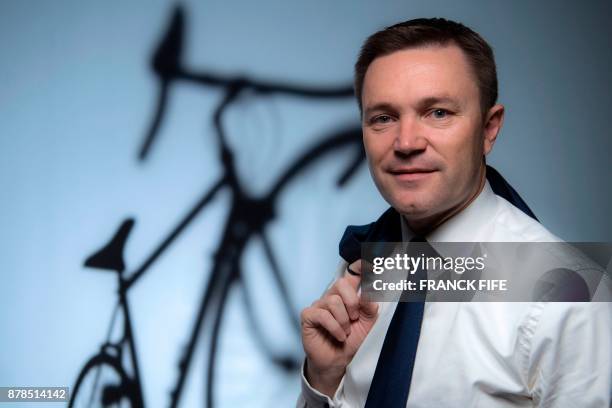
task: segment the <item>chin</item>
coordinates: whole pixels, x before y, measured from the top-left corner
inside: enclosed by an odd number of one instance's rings
[[[406,217],[416,219],[422,218],[428,216],[430,211],[432,207],[427,202],[411,199],[413,200],[390,199],[392,200],[387,200],[392,207],[397,211]]]

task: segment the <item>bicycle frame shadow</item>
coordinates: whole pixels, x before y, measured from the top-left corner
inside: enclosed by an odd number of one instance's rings
[[[213,407],[215,400],[215,365],[217,360],[219,334],[230,290],[234,286],[239,288],[244,301],[244,307],[255,341],[269,360],[287,372],[295,372],[300,365],[299,356],[280,355],[270,346],[256,321],[252,299],[245,281],[241,262],[247,245],[255,239],[260,241],[287,318],[299,338],[298,314],[265,228],[276,218],[276,206],[287,187],[328,154],[340,150],[351,150],[353,155],[336,179],[337,188],[345,186],[366,158],[361,141],[361,128],[357,125],[331,132],[304,152],[279,175],[265,194],[253,195],[247,191],[236,170],[234,153],[227,142],[222,120],[228,108],[246,91],[256,95],[281,94],[315,100],[353,98],[352,86],[333,89],[306,87],[295,84],[260,81],[246,77],[227,77],[189,70],[182,65],[185,18],[182,8],[176,8],[165,34],[152,58],[151,65],[158,81],[158,101],[138,156],[139,161],[146,160],[155,142],[167,111],[168,100],[172,85],[178,81],[186,82],[202,88],[221,88],[224,92],[212,115],[222,175],[186,212],[182,218],[160,241],[139,266],[127,273],[123,253],[125,244],[135,224],[134,218],[124,220],[108,243],[86,259],[84,266],[116,272],[119,300],[109,327],[108,336],[99,353],[87,362],[79,374],[72,397],[79,393],[81,385],[91,370],[98,370],[104,365],[111,368],[120,379],[120,384],[106,385],[106,401],[119,401],[126,398],[132,406],[144,406],[144,395],[138,361],[138,352],[133,337],[133,326],[128,301],[128,291],[169,248],[198,215],[212,202],[222,189],[230,192],[230,207],[217,248],[213,256],[213,263],[187,343],[178,365],[178,375],[171,394],[170,406],[175,408],[179,404],[192,361],[195,349],[205,321],[212,320],[208,353],[206,384],[206,407]],[[122,336],[118,342],[111,343],[110,338],[119,313],[123,318]],[[122,349],[129,351],[132,376],[124,366]],[[70,407],[75,404],[71,397]]]

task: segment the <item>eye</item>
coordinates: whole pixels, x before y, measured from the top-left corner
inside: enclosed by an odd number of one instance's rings
[[[391,122],[392,120],[391,116],[383,114],[375,116],[374,117],[370,119],[370,123],[373,124],[387,124]]]
[[[437,108],[439,109],[434,109],[431,113],[432,117],[435,119],[444,119],[449,115],[449,111],[446,111],[448,110]]]

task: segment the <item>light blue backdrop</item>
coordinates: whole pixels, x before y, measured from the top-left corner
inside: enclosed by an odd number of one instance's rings
[[[111,275],[82,268],[83,260],[109,238],[125,216],[138,219],[126,249],[127,268],[137,266],[220,173],[209,115],[221,93],[185,85],[174,86],[167,116],[148,162],[138,163],[135,158],[155,105],[156,83],[148,61],[167,24],[174,2],[3,1],[0,5],[0,254],[0,385],[72,385],[83,362],[96,351],[103,338],[115,299],[115,282]],[[495,47],[500,79],[500,99],[507,107],[506,122],[490,161],[514,185],[547,227],[567,241],[610,241],[610,177],[612,82],[610,2],[394,1],[359,2],[349,1],[262,2],[216,1],[183,1],[187,17],[185,61],[193,69],[326,86],[349,84],[357,51],[367,34],[397,21],[422,16],[443,16],[461,21],[479,31]],[[164,255],[130,293],[146,398],[151,406],[166,406],[177,371],[177,362],[202,292],[224,218],[229,196],[223,194]],[[326,158],[282,196],[278,217],[268,229],[298,310],[315,300],[328,283],[337,264],[337,242],[346,224],[372,221],[385,207],[372,185],[364,165],[346,189],[337,190],[333,182],[351,155],[340,153]],[[236,149],[239,170],[253,192],[261,192],[290,161],[323,133],[358,121],[354,101],[317,103],[286,97],[245,98],[227,114],[230,144]],[[291,406],[300,388],[297,375],[286,377],[266,360],[254,343],[236,292],[231,295],[221,336],[218,398],[219,406]],[[258,303],[257,317],[274,348],[300,354],[300,345],[280,313],[277,295],[261,256],[261,246],[249,246],[244,264]],[[206,352],[198,347],[183,406],[202,405]]]

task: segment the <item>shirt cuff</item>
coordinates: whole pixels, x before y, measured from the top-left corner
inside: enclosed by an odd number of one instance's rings
[[[305,376],[305,368],[306,360],[304,360],[301,370],[301,379],[302,397],[306,408],[336,408],[340,407],[339,396],[343,387],[344,379],[344,375],[334,395],[333,400],[325,394],[323,394],[311,386]]]

